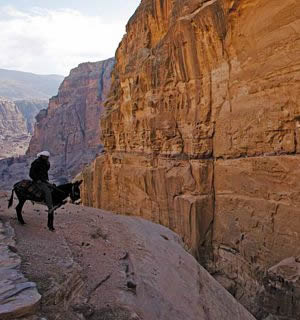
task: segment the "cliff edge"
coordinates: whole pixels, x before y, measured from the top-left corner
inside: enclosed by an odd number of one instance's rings
[[[14,210],[5,209],[6,201],[3,195],[1,202],[0,219],[10,223],[15,231],[16,243],[15,250],[22,259],[21,269],[28,279],[36,283],[38,289],[42,296],[40,307],[35,313],[26,315],[26,320],[35,320],[40,319],[55,320],[130,320],[180,320],[184,319],[195,320],[211,319],[216,320],[255,320],[252,316],[202,268],[192,256],[184,250],[181,240],[176,234],[164,227],[139,218],[119,216],[99,210],[85,207],[68,205],[58,210],[55,218],[56,232],[52,233],[46,229],[46,218],[45,207],[27,205],[24,212],[25,226],[19,225],[14,218]],[[0,301],[0,318],[3,302]]]

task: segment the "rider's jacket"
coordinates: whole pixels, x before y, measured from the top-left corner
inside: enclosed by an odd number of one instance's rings
[[[35,182],[39,180],[46,182],[49,180],[48,173],[48,172],[50,168],[50,163],[47,159],[40,157],[38,158],[32,162],[29,175],[31,179]]]

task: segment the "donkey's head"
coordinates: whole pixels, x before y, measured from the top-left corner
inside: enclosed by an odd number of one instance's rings
[[[72,203],[73,203],[78,200],[80,199],[80,186],[83,181],[84,180],[79,180],[81,181],[76,181],[76,182],[72,184],[72,188],[70,196]]]

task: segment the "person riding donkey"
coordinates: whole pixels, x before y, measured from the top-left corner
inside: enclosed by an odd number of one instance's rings
[[[8,209],[13,205],[14,197],[14,193],[15,193],[19,202],[16,207],[17,218],[21,225],[25,224],[22,214],[22,209],[26,201],[29,200],[34,204],[35,203],[45,204],[48,208],[48,221],[47,226],[50,231],[54,231],[54,210],[55,210],[67,202],[66,198],[70,197],[72,203],[76,203],[76,201],[80,199],[80,185],[82,184],[83,180],[62,184],[58,186],[49,183],[49,178],[48,173],[50,166],[49,158],[50,154],[48,151],[44,151],[37,154],[37,159],[32,162],[29,175],[32,180],[24,179],[14,184],[12,189],[11,196],[8,201]]]
[[[30,177],[39,189],[43,191],[45,197],[45,201],[48,208],[48,213],[49,215],[53,215],[54,209],[53,210],[52,190],[53,186],[49,183],[49,179],[48,172],[50,168],[50,164],[49,160],[50,154],[48,151],[43,151],[37,154],[37,159],[36,159],[32,162],[29,174]]]

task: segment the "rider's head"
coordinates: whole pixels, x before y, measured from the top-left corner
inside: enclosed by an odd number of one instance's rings
[[[38,159],[40,157],[48,159],[50,157],[50,153],[47,151],[43,151],[37,154]]]

